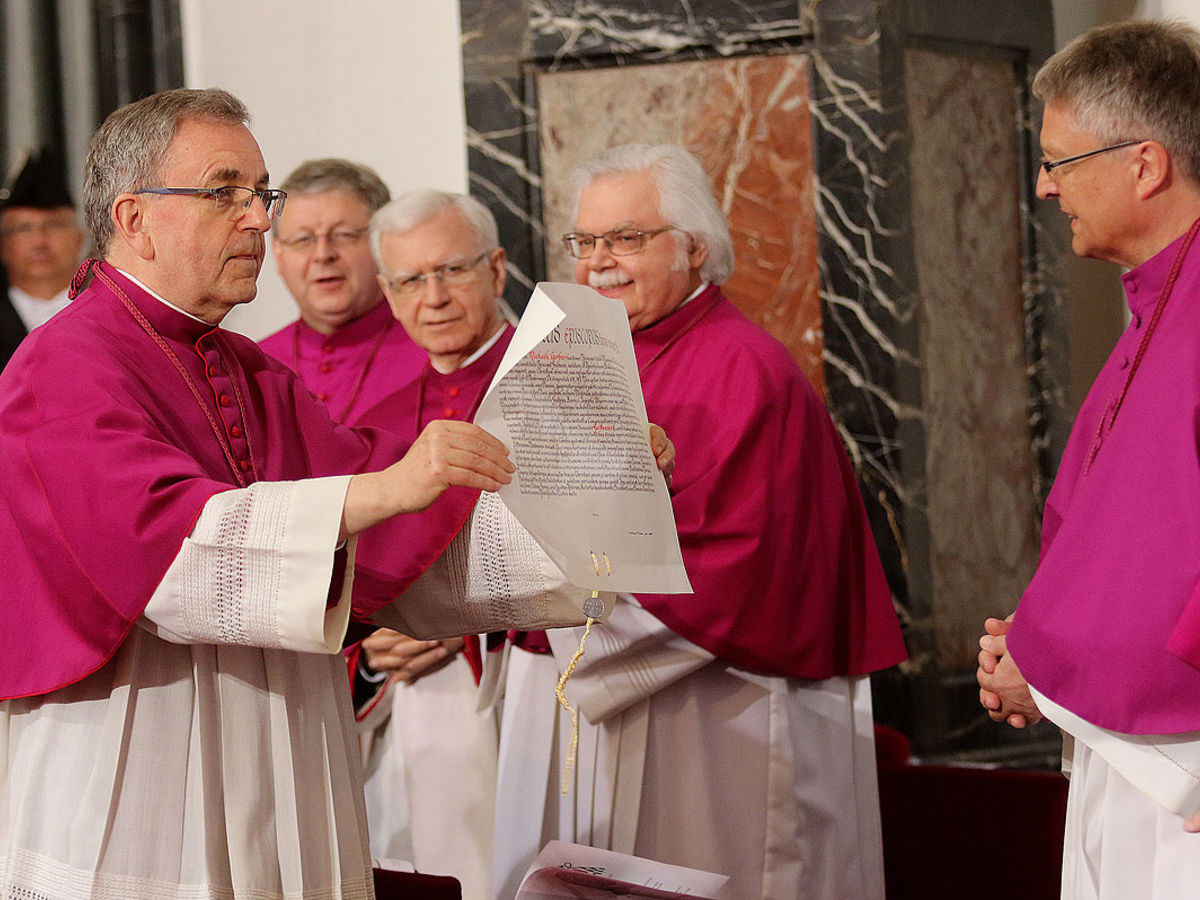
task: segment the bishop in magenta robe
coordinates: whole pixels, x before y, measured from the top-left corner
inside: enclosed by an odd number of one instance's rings
[[[358,415],[413,378],[425,363],[425,355],[394,318],[377,281],[378,270],[370,250],[367,234],[371,215],[391,199],[389,189],[373,169],[344,158],[323,158],[307,160],[286,176],[281,187],[289,193],[288,201],[272,229],[272,248],[276,266],[301,315],[296,321],[260,341],[261,348],[296,372],[307,387],[327,404],[335,420],[351,425]]]
[[[358,712],[359,728],[364,749],[365,785],[372,851],[379,857],[410,859],[421,870],[451,873],[461,880],[464,900],[486,900],[492,847],[498,729],[496,707],[480,701],[481,641],[476,633],[424,645],[393,631],[383,631],[363,642],[358,675],[360,685],[367,660],[377,664],[378,691]],[[505,277],[504,258],[492,213],[472,197],[427,190],[411,191],[381,208],[372,219],[372,239],[390,308],[427,357],[417,377],[364,413],[359,421],[411,439],[433,420],[471,421],[514,333],[499,310]],[[363,552],[375,552],[369,535]]]
[[[336,882],[351,896],[368,896],[370,869],[356,747],[339,648],[353,604],[363,616],[379,604],[354,605],[346,572],[348,549],[337,550],[339,512],[350,473],[394,461],[408,443],[388,434],[339,427],[287,368],[266,358],[251,342],[172,309],[103,263],[95,278],[53,328],[39,329],[0,378],[0,435],[6,487],[0,520],[5,545],[28,548],[8,563],[10,595],[30,601],[1,607],[0,692],[11,699],[2,717],[11,727],[30,722],[8,738],[9,878],[14,885],[61,879],[73,896],[116,889],[123,881],[200,883],[213,878],[288,892]],[[411,549],[395,573],[394,594],[434,559],[466,517],[474,494],[465,490],[434,515],[396,518],[391,539]],[[75,820],[85,836],[96,822],[113,821],[106,831],[68,844],[62,856],[39,854],[38,822]],[[90,724],[91,709],[118,727],[111,740],[70,742],[67,734]],[[109,860],[146,857],[137,847],[148,834],[162,850],[133,872],[119,864],[108,879]],[[262,778],[270,781],[272,829],[259,831]],[[194,799],[223,797],[224,815],[214,820]],[[121,799],[141,794],[162,802],[133,808]],[[221,723],[254,722],[254,739]],[[254,571],[273,574],[260,584],[246,574]],[[213,866],[212,847],[228,859]],[[179,735],[180,715],[194,724]],[[83,445],[89,465],[77,463]]]
[[[671,315],[633,335],[649,418],[665,428],[682,450],[670,494],[693,595],[620,595],[612,616],[593,633],[566,689],[581,713],[578,759],[569,793],[558,791],[571,730],[552,697],[554,683],[578,647],[581,629],[562,629],[544,636],[551,655],[537,652],[543,643],[520,635],[525,648],[509,650],[497,801],[495,897],[506,896],[544,841],[557,838],[734,876],[732,896],[787,896],[797,883],[812,881],[813,896],[842,896],[850,883],[870,897],[882,873],[868,673],[903,660],[904,649],[854,476],[825,407],[785,349],[736,310],[711,284]],[[810,816],[827,817],[838,827],[809,827]],[[770,490],[758,486],[769,471]]]
[[[383,432],[340,427],[288,369],[217,324],[230,308],[253,297],[271,212],[279,205],[241,103],[222,90],[181,90],[151,96],[114,112],[93,140],[88,171],[89,218],[107,262],[89,261],[77,277],[69,314],[35,330],[0,376],[0,531],[8,583],[0,616],[0,887],[3,896],[162,898],[370,898],[373,890],[359,767],[340,648],[351,610],[365,617],[392,600],[438,556],[466,517],[479,490],[442,490],[447,483],[490,486],[466,473],[504,470],[501,451],[483,433],[458,423],[434,426],[413,445]],[[388,532],[391,551],[372,567],[377,594],[353,593],[355,533],[374,523]],[[150,163],[125,191],[103,180],[148,139]],[[433,501],[442,500],[426,514],[386,517]],[[172,187],[135,189],[158,176]]]
[[[980,698],[991,718],[1021,727],[1044,716],[1062,729],[1064,770],[1069,776],[1061,896],[1075,900],[1128,897],[1180,900],[1193,896],[1200,874],[1200,818],[1200,564],[1194,549],[1200,537],[1200,250],[1200,184],[1189,137],[1200,122],[1200,32],[1179,23],[1123,22],[1088,31],[1047,61],[1033,82],[1034,93],[1044,102],[1040,138],[1044,157],[1035,186],[1040,199],[1055,201],[1069,217],[1074,252],[1120,264],[1131,319],[1082,403],[1046,504],[1039,564],[1009,623],[989,619],[980,642]]]
[[[740,898],[882,898],[883,875],[869,674],[905,658],[904,643],[854,474],[828,411],[785,347],[735,309],[716,286],[732,270],[732,244],[700,164],[679,146],[614,148],[575,172],[577,230],[563,238],[576,260],[575,279],[626,305],[649,420],[663,426],[681,450],[670,493],[691,595],[621,594],[609,619],[594,629],[564,691],[581,712],[575,766],[563,766],[571,751],[571,724],[551,696],[579,645],[581,628],[547,632],[548,654],[509,648],[505,683],[493,877],[494,898],[510,897],[536,852],[549,839],[580,843],[731,876],[727,893]]]
[[[365,314],[330,334],[322,334],[300,319],[258,342],[263,350],[295,371],[307,387],[329,407],[331,415],[338,421],[352,425],[360,415],[416,376],[425,363],[425,353],[415,345],[392,315],[387,303],[382,301]]]
[[[361,167],[338,160],[307,163],[297,173],[319,174],[322,190],[306,192],[304,205],[289,203],[276,232],[277,262],[304,316],[259,345],[298,372],[306,385],[340,422],[377,426],[410,442],[434,419],[470,421],[513,333],[499,312],[497,298],[503,290],[503,264],[477,268],[467,283],[455,287],[453,298],[485,314],[467,317],[479,326],[464,331],[452,372],[439,369],[396,319],[375,277],[360,285],[367,235],[339,248],[329,233],[300,260],[288,236],[314,233],[336,221],[338,229],[367,222],[367,199],[330,183],[331,172],[350,180]],[[481,668],[479,637],[468,635],[424,644],[398,637],[426,666],[410,680],[399,680],[384,672],[367,674],[366,656],[358,642],[346,651],[357,693],[371,696],[356,714],[363,756],[371,852],[379,865],[452,875],[459,879],[465,900],[486,898],[495,782],[497,727],[492,709],[478,709],[477,679]],[[329,308],[351,283],[381,301],[368,312],[324,335],[305,320]],[[494,222],[486,235],[458,228],[465,219],[451,215],[450,245],[438,245],[438,261],[473,257],[478,247],[495,241]],[[360,560],[388,553],[386,534],[376,547],[368,535],[359,544]],[[339,269],[351,272],[325,294],[310,282]],[[405,240],[409,247],[427,245],[431,234],[423,228]],[[442,207],[475,201],[455,195],[443,195],[445,202],[430,213],[431,220]],[[412,193],[387,206],[388,211],[407,204]],[[425,288],[435,307],[444,293]]]

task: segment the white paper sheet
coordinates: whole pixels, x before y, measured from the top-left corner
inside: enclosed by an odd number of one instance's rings
[[[614,895],[651,898],[721,898],[728,876],[667,864],[611,851],[557,841],[550,841],[527,870],[515,900],[539,900],[543,898],[610,898]]]
[[[512,483],[499,490],[502,500],[574,585],[607,591],[690,593],[667,489],[649,448],[647,417],[625,308],[621,302],[605,298],[587,286],[541,282],[536,288],[474,421],[506,444],[518,469]]]

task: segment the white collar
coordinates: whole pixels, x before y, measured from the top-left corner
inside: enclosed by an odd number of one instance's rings
[[[507,326],[507,322],[502,322],[496,333],[482,345],[459,365],[455,371],[463,369],[475,362],[488,352],[495,344],[504,332]],[[431,364],[435,370],[442,374],[450,374],[450,372],[443,370],[431,361]]]
[[[35,297],[10,284],[9,289],[9,299],[28,332],[43,324],[70,303],[66,287],[52,298],[46,299]]]
[[[128,278],[144,291],[163,304],[179,313],[211,328],[219,327],[190,313],[167,300],[143,283],[133,275],[117,266],[112,266]]]
[[[676,309],[680,308],[694,299],[710,286],[710,282],[702,281],[700,285],[680,303]]]

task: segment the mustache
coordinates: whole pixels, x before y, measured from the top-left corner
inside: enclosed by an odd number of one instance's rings
[[[633,281],[629,276],[622,272],[618,271],[609,271],[599,272],[591,271],[588,275],[588,285],[595,289],[606,289],[616,287]]]

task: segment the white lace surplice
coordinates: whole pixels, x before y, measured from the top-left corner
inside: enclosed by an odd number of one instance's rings
[[[26,900],[226,898],[317,900],[372,897],[360,768],[340,643],[348,616],[349,578],[336,606],[325,609],[347,477],[266,484],[219,494],[211,500],[146,611],[146,616],[108,663],[88,678],[45,696],[0,702],[0,897]]]
[[[1196,896],[1200,877],[1200,836],[1183,832],[1183,819],[1200,809],[1196,786],[1200,770],[1200,732],[1171,735],[1139,735],[1115,733],[1085,721],[1031,688],[1034,699],[1041,712],[1064,731],[1064,770],[1070,778],[1065,824],[1062,893],[1063,900],[1121,900],[1130,896],[1145,900],[1188,900]]]
[[[554,655],[510,649],[507,661],[487,659],[490,668],[505,667],[492,886],[496,900],[512,897],[527,866],[548,839],[556,838],[731,876],[725,897],[771,900],[879,900],[883,895],[883,865],[869,680],[866,676],[815,681],[762,676],[735,669],[671,631],[627,594],[620,594],[607,624],[594,626],[586,650],[565,690],[580,712],[577,757],[568,794],[559,793],[571,728],[554,695],[555,680],[578,646],[582,629],[562,629],[548,633]]]
[[[488,875],[493,846],[492,823],[496,793],[497,739],[494,712],[478,701],[476,685],[464,658],[412,685],[394,685],[362,728],[370,734],[366,791],[375,855],[411,860],[419,870],[458,875],[465,900],[482,900],[488,896]],[[442,557],[395,602],[379,612],[373,621],[414,637],[427,638],[518,628],[533,629],[585,622],[581,608],[592,592],[572,585],[496,495],[484,493],[477,503],[469,526],[463,528]],[[611,609],[614,595],[604,592],[605,608]],[[546,693],[546,703],[555,703],[552,690]]]

